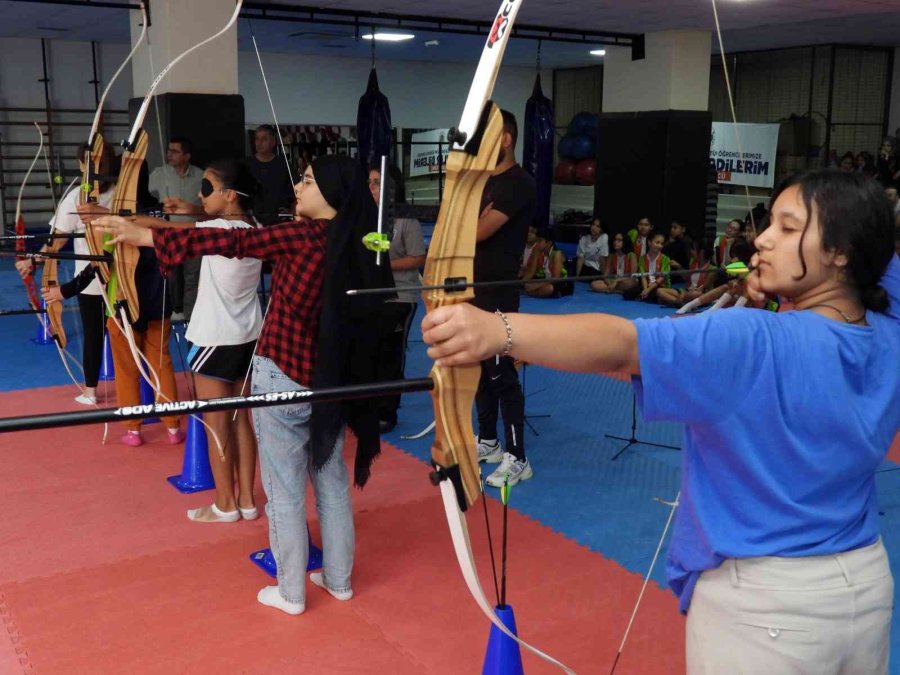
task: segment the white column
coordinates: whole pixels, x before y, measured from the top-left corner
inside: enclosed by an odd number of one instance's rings
[[[227,24],[236,7],[232,0],[152,0],[149,33],[150,52],[146,46],[136,52],[132,65],[134,97],[143,97],[157,73],[184,51],[216,33]],[[156,94],[173,93],[238,94],[237,37],[237,21],[229,31],[186,57],[169,72],[157,88]],[[141,12],[131,11],[131,34],[132,44],[141,34]]]
[[[650,33],[645,36],[645,59],[632,61],[630,47],[607,47],[604,59],[604,74],[602,111],[608,113],[665,110],[683,110],[704,111],[708,109],[711,45],[711,33],[685,30]]]

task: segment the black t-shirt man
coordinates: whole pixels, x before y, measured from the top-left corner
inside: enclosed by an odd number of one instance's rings
[[[275,155],[273,159],[267,162],[261,161],[254,156],[246,157],[244,162],[249,170],[260,186],[260,192],[256,200],[254,210],[260,223],[267,225],[279,222],[278,214],[280,209],[290,208],[294,198],[293,187],[283,156]]]
[[[474,282],[512,280],[517,279],[529,227],[532,223],[536,204],[536,191],[534,179],[520,165],[516,164],[504,172],[490,177],[485,186],[481,206],[482,211],[490,204],[491,209],[504,215],[509,219],[492,235],[477,244],[474,262]],[[508,287],[475,289],[474,305],[485,310],[518,311],[520,288],[513,285]]]
[[[283,209],[289,211],[294,201],[293,185],[285,157],[277,155],[278,139],[277,130],[269,124],[262,124],[254,131],[254,154],[245,159],[245,165],[260,186],[260,191],[255,201],[254,213],[261,224],[270,225],[279,222],[278,213]]]

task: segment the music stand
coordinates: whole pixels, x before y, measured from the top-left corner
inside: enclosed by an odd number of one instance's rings
[[[529,420],[531,418],[535,419],[552,417],[550,414],[537,414],[529,415],[526,409],[523,419],[524,423],[532,432],[536,436],[540,436],[540,434]],[[522,360],[522,385],[523,401],[527,401],[526,386],[526,372],[529,364]],[[545,388],[532,392],[532,395],[539,393],[545,390]]]
[[[627,441],[627,444],[618,451],[610,460],[614,461],[632,446],[639,444],[655,447],[677,450],[683,449],[676,446],[650,442],[638,439],[636,436],[636,393],[633,391],[631,436],[627,438],[615,435],[605,434],[605,437],[618,440]]]

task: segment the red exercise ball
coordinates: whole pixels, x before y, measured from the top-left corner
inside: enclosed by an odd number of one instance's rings
[[[587,186],[595,184],[596,162],[592,159],[585,159],[578,162],[575,168],[575,179],[578,184]]]
[[[560,159],[555,170],[555,174],[554,179],[557,184],[571,184],[575,182],[576,163],[567,159]]]

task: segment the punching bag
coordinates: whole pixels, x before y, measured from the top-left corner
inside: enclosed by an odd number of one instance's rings
[[[549,226],[550,196],[553,171],[554,118],[552,101],[544,96],[541,88],[540,73],[536,77],[533,92],[526,105],[523,135],[523,167],[534,177],[536,186],[536,205],[534,221],[539,230]]]
[[[380,166],[381,157],[385,155],[390,157],[392,145],[392,135],[391,114],[388,99],[379,90],[376,71],[373,66],[370,74],[366,91],[359,101],[357,120],[357,134],[359,158],[365,169],[371,166]]]

